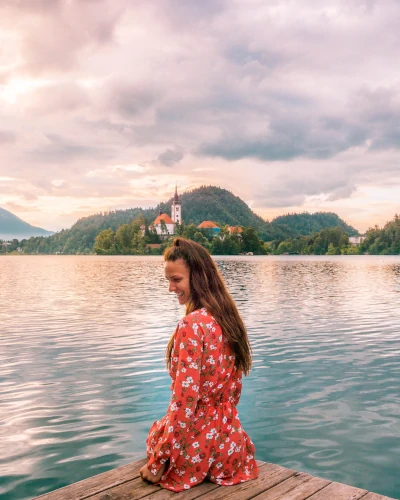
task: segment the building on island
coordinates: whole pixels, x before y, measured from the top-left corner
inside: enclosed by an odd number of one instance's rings
[[[366,238],[366,236],[350,236],[349,239],[349,244],[356,246],[360,245]]]
[[[241,234],[243,231],[243,229],[239,226],[230,226],[228,227],[229,235],[231,235],[231,236],[236,233],[239,236],[241,236]]]
[[[210,221],[204,221],[199,225],[196,227],[199,229],[205,229],[214,236],[219,236],[220,230],[220,229],[217,225]]]
[[[158,235],[162,237],[167,237],[175,234],[175,224],[181,224],[182,220],[182,210],[181,205],[177,191],[177,187],[176,187],[171,209],[171,217],[167,214],[160,211],[159,214],[152,224]]]
[[[159,236],[164,239],[176,233],[176,224],[182,224],[183,221],[182,216],[182,208],[176,186],[171,208],[171,216],[160,211],[154,222],[150,225],[150,229],[154,229]],[[206,220],[197,226],[198,229],[206,230],[211,237],[221,237],[220,233],[221,229],[216,224],[211,221]],[[240,226],[228,226],[229,235],[238,234],[239,237],[243,231]],[[141,226],[142,235],[144,234],[145,226]]]
[[[182,221],[181,206],[179,198],[177,191],[177,185],[176,187],[175,192],[171,209],[171,217],[174,223],[182,224]]]
[[[155,220],[152,225],[155,228],[158,235],[173,235],[175,232],[175,224],[168,214],[164,213],[163,214],[160,209],[159,214]]]

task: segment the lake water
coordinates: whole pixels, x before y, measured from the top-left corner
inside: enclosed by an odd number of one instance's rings
[[[163,415],[170,399],[169,382],[163,359],[165,346],[184,310],[168,292],[161,257],[30,256],[0,257],[0,498],[10,500],[26,499],[144,457],[147,431],[152,422]],[[239,411],[243,425],[257,447],[257,458],[394,497],[400,497],[400,306],[400,258],[364,256],[332,257],[266,257],[220,257],[216,259],[248,328],[254,352],[254,369],[245,380]]]

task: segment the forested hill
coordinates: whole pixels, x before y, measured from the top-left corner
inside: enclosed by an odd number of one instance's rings
[[[320,232],[321,230],[336,227],[341,227],[350,236],[358,235],[359,233],[356,229],[345,222],[336,214],[331,212],[319,212],[312,214],[306,212],[302,213],[296,213],[284,215],[273,219],[272,224],[273,226],[277,226],[291,237],[305,236]]]
[[[345,223],[334,214],[329,214],[325,218],[323,213],[311,215],[307,214],[291,214],[278,218],[271,222],[265,221],[251,210],[243,200],[224,189],[212,186],[204,186],[180,195],[183,220],[187,226],[192,222],[196,225],[205,220],[210,220],[220,225],[228,225],[250,226],[256,229],[260,238],[266,241],[283,240],[298,236],[310,234],[309,230],[316,231],[338,225],[343,228]],[[172,198],[152,209],[133,208],[126,210],[118,210],[106,213],[100,213],[79,219],[70,229],[63,230],[47,238],[32,238],[23,245],[25,253],[58,253],[71,254],[92,252],[95,238],[102,230],[111,228],[114,232],[122,225],[131,223],[140,216],[150,225],[154,220],[160,209],[167,214],[171,213]],[[357,234],[356,230],[348,226],[352,234]],[[298,223],[305,218],[308,222]]]
[[[220,225],[227,225],[252,226],[257,230],[261,238],[270,241],[277,238],[284,239],[290,236],[278,227],[274,227],[257,215],[238,197],[226,190],[218,187],[209,186],[198,188],[180,195],[183,221],[188,225],[192,222],[197,225],[206,220],[210,220]],[[123,224],[130,223],[140,216],[149,224],[153,222],[160,210],[164,213],[171,214],[172,198],[158,205],[154,208],[149,209],[135,208],[96,214],[79,219],[70,229],[63,230],[47,239],[35,238],[35,241],[30,241],[27,249],[29,253],[37,251],[41,253],[74,253],[91,252],[97,235],[103,230],[111,228],[114,232]]]
[[[182,205],[182,215],[183,219],[186,224],[194,223],[196,226],[205,220],[209,220],[215,222],[218,226],[227,225],[250,226],[256,229],[261,237],[265,238],[274,236],[274,233],[267,222],[252,211],[246,203],[226,189],[212,186],[202,186],[202,187],[186,192],[179,197]],[[161,211],[169,214],[171,210],[171,206],[173,198],[157,206],[156,213],[161,209]]]

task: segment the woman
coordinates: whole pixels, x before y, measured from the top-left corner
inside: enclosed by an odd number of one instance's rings
[[[172,380],[172,398],[165,416],[151,427],[147,441],[148,463],[140,470],[141,478],[173,491],[181,491],[202,482],[206,478],[220,485],[231,485],[258,477],[254,445],[241,426],[236,407],[240,398],[242,382],[242,373],[248,374],[251,366],[251,357],[249,340],[242,320],[209,253],[199,244],[179,237],[164,253],[166,278],[169,282],[169,291],[175,293],[179,303],[186,306],[186,316],[179,323],[166,349],[167,363]]]

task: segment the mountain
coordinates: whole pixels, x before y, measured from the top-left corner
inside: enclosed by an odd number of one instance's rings
[[[38,227],[33,226],[29,224],[10,212],[0,207],[0,239],[5,240],[9,240],[16,239],[20,240],[28,238],[32,236],[49,236],[55,233]]]
[[[228,190],[213,186],[202,186],[202,187],[183,193],[180,197],[180,201],[182,205],[182,216],[184,221],[187,225],[193,222],[196,226],[207,219],[214,222],[218,225],[226,225],[251,226],[255,228],[262,237],[267,237],[268,233],[269,225],[266,221],[252,211],[245,202],[233,194]],[[173,197],[166,202],[158,205],[154,213],[156,214],[160,211],[170,213]]]
[[[287,233],[290,238],[294,238],[300,236],[306,236],[322,231],[320,230],[336,227],[342,227],[349,236],[354,236],[359,235],[359,232],[353,227],[344,222],[337,214],[330,212],[319,212],[312,214],[305,212],[303,213],[294,213],[276,217],[272,222],[272,226],[280,228]]]
[[[182,207],[182,218],[186,225],[193,223],[197,225],[206,220],[210,220],[220,225],[252,226],[256,229],[260,237],[266,241],[278,240],[280,241],[323,229],[331,227],[334,222],[341,227],[346,224],[335,213],[324,217],[324,213],[316,214],[290,214],[275,219],[271,222],[266,221],[252,211],[244,201],[227,190],[213,186],[203,186],[187,192],[179,196]],[[29,253],[55,253],[60,252],[65,254],[88,253],[92,251],[96,236],[103,230],[111,228],[115,232],[122,224],[131,223],[141,215],[149,225],[154,221],[160,210],[164,213],[170,214],[172,199],[161,203],[154,208],[144,209],[138,207],[129,209],[96,214],[79,219],[70,229],[63,230],[47,238],[33,238],[24,244],[24,252]],[[351,230],[351,234],[357,234],[356,230],[346,225]]]

